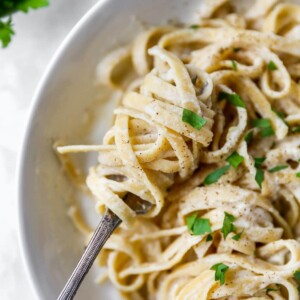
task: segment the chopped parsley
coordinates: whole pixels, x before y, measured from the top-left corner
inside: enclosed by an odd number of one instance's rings
[[[253,138],[253,131],[249,131],[244,138],[244,139],[248,145],[250,144]]]
[[[231,63],[232,63],[232,67],[234,70],[238,70],[238,66],[236,61],[234,60],[232,60]]]
[[[209,185],[214,183],[218,181],[230,168],[230,165],[228,164],[223,167],[216,170],[210,174],[204,179],[204,183],[205,185]]]
[[[200,27],[200,25],[196,24],[192,24],[194,25],[190,25],[189,28],[192,29],[199,29]]]
[[[189,216],[186,219],[187,226],[190,232],[194,235],[202,235],[206,233],[210,233],[211,232],[210,219],[198,218],[196,213]]]
[[[233,240],[238,241],[239,241],[239,240],[244,232],[244,230],[232,237]]]
[[[213,237],[210,233],[208,236],[207,234],[206,242],[212,241],[213,239]]]
[[[236,152],[234,152],[227,158],[227,162],[233,167],[236,169],[237,169],[240,164],[244,161],[244,157],[240,155],[235,151]]]
[[[275,110],[277,109],[272,108],[272,110],[275,114],[276,112],[276,115],[284,121],[284,119],[286,116],[287,115],[283,112]]]
[[[268,70],[275,71],[273,70],[278,70],[278,68],[276,64],[272,61],[270,61],[267,66]]]
[[[235,106],[238,107],[246,108],[246,106],[243,100],[238,94],[234,93],[230,94],[231,93],[221,92],[220,92],[218,96],[218,100],[220,101],[225,99],[226,101]]]
[[[293,133],[300,133],[300,126],[298,126],[290,128],[290,131]]]
[[[255,127],[260,128],[260,133],[262,137],[266,137],[274,135],[274,131],[271,125],[271,123],[269,119],[255,119],[257,120],[252,120],[251,124]]]
[[[298,172],[297,174],[296,172],[296,177],[300,178],[300,172]]]
[[[258,168],[257,169],[255,179],[259,187],[262,188],[262,183],[264,180],[264,171],[262,169]]]
[[[268,170],[271,174],[272,173],[280,171],[289,167],[288,165],[280,165],[276,166]]]
[[[232,215],[226,212],[224,212],[225,217],[224,215],[223,225],[221,229],[222,234],[223,232],[224,238],[225,239],[226,239],[229,233],[233,232],[237,230],[236,226],[232,223],[237,219]]]
[[[11,40],[13,34],[14,36],[13,24],[11,19],[11,15],[16,12],[21,11],[27,13],[31,9],[36,9],[50,5],[48,0],[6,0],[4,1],[0,1],[0,39],[3,48],[7,47]],[[8,17],[8,20],[4,21],[3,18],[5,18]]]
[[[222,263],[220,263],[213,265],[210,269],[215,271],[215,281],[220,281],[220,285],[224,285],[225,283],[225,275],[229,268],[230,267]]]
[[[256,168],[260,168],[262,164],[266,159],[265,157],[256,157],[254,158],[255,166]]]
[[[200,130],[207,122],[206,120],[197,114],[192,111],[187,109],[183,109],[182,117],[182,121],[189,124],[190,125],[194,128]]]

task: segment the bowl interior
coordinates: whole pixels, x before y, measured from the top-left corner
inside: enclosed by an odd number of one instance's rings
[[[164,24],[171,19],[192,24],[196,22],[201,0],[153,0],[149,1],[129,0],[105,0],[99,2],[80,22],[68,37],[50,65],[39,87],[26,136],[20,168],[20,222],[21,238],[31,277],[40,299],[55,300],[83,251],[84,242],[82,236],[75,229],[66,213],[70,204],[77,201],[78,195],[62,172],[60,164],[53,150],[53,143],[58,140],[65,144],[101,143],[104,132],[111,126],[112,110],[116,103],[105,89],[95,85],[96,66],[103,56],[112,49],[131,41],[138,31],[142,30],[145,24]],[[99,269],[95,265],[79,290],[78,299],[118,299],[116,291],[108,285],[95,285],[95,279]],[[88,214],[90,224],[95,226],[99,218],[94,212],[93,202],[88,199],[84,202],[84,209]],[[86,159],[84,155],[79,155],[79,164],[91,165],[97,161],[93,154]]]

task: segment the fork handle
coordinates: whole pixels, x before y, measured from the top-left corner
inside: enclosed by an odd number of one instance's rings
[[[122,221],[119,217],[109,210],[107,210],[100,222],[91,239],[87,247],[75,269],[69,279],[57,300],[69,300],[73,299],[81,283],[88,272],[100,251],[107,240]]]

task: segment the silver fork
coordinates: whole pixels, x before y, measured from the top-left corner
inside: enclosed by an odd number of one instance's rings
[[[111,211],[107,210],[101,220],[90,241],[79,262],[70,277],[62,291],[57,300],[69,300],[73,299],[78,289],[84,278],[90,269],[97,256],[104,245],[113,232],[121,223],[121,219]],[[152,206],[150,203],[143,200],[132,194],[128,194],[124,200],[129,206],[132,209],[139,215],[144,214],[148,212]]]

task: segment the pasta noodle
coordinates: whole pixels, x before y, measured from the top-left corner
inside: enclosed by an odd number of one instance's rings
[[[246,13],[240,12],[230,0],[211,0],[204,3],[199,22],[188,27],[164,26],[152,28],[140,34],[132,44],[112,52],[100,64],[97,70],[99,81],[123,94],[121,103],[114,111],[114,124],[104,137],[102,145],[87,145],[57,146],[57,152],[65,169],[75,183],[94,196],[97,210],[101,215],[107,207],[124,221],[107,242],[98,257],[99,264],[107,269],[98,281],[109,279],[125,299],[171,300],[244,299],[299,299],[300,277],[300,6],[276,0],[257,0]],[[90,169],[85,182],[82,174],[73,164],[69,153],[98,152],[98,163]],[[135,195],[151,205],[151,209],[143,216],[138,216],[123,200],[128,193]],[[76,207],[70,207],[69,214],[79,231],[89,239],[93,230],[85,223]]]

